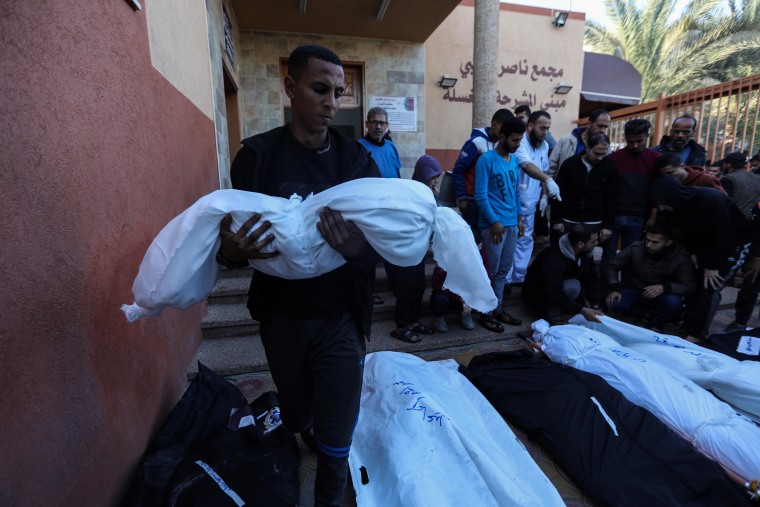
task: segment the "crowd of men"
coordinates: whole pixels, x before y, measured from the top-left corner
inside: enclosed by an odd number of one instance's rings
[[[514,112],[498,109],[487,127],[473,130],[451,172],[457,205],[483,255],[471,261],[486,266],[499,306],[480,317],[480,324],[496,333],[521,322],[502,309],[503,294],[520,285],[525,303],[556,325],[579,312],[591,321],[608,311],[633,315],[655,331],[683,318],[683,336],[695,341],[705,338],[722,289],[742,269],[743,281],[732,328],[744,328],[750,318],[759,291],[760,245],[757,223],[760,176],[746,169],[747,156],[734,152],[720,161],[714,174],[706,169],[705,149],[692,139],[699,122],[689,115],[678,118],[657,146],[646,148],[651,125],[645,120],[631,120],[624,126],[625,147],[613,152],[607,133],[612,118],[606,110],[593,111],[586,125],[555,141],[550,135],[551,114],[522,106]],[[366,339],[370,333],[373,305],[383,301],[373,291],[375,267],[381,261],[355,224],[344,220],[339,210],[324,209],[317,227],[329,245],[345,257],[346,265],[313,279],[289,280],[254,271],[247,305],[253,319],[260,321],[260,335],[279,396],[283,423],[319,456],[314,493],[316,506],[339,506],[347,478],[347,458],[359,409]],[[355,141],[331,126],[345,86],[342,62],[332,51],[320,46],[300,46],[291,53],[283,88],[291,101],[292,119],[287,125],[244,139],[230,171],[234,188],[287,198],[296,193],[304,197],[350,180],[370,177],[401,178],[400,154],[389,134],[388,114],[378,107],[368,111],[365,136]],[[444,313],[454,307],[465,330],[475,327],[470,310],[458,297],[443,290],[444,272],[437,267],[431,304],[437,317],[432,328],[419,321],[425,284],[424,265],[401,267],[383,262],[396,297],[394,338],[414,343],[423,335],[447,331]],[[269,223],[256,213],[236,232],[230,231],[231,217],[222,220],[217,261],[230,269],[279,254],[264,251],[273,240]],[[432,156],[418,159],[413,177],[437,193],[443,170]],[[547,219],[551,222],[551,245],[535,257],[534,234],[545,234]],[[590,254],[600,245],[603,251],[599,265]],[[750,161],[753,171],[760,165],[757,155]]]

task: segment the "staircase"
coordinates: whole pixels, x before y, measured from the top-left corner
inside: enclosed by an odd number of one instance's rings
[[[219,280],[208,298],[207,311],[201,323],[204,339],[188,372],[188,377],[193,378],[197,372],[197,360],[201,362],[223,376],[268,371],[268,365],[260,339],[258,322],[251,320],[246,304],[252,269],[223,270]],[[522,321],[521,326],[505,326],[504,333],[495,333],[487,330],[478,324],[475,315],[476,327],[471,331],[461,329],[457,315],[451,314],[446,316],[449,332],[426,336],[422,335],[420,343],[410,344],[390,337],[390,333],[395,327],[394,317],[395,297],[391,291],[384,268],[379,264],[376,270],[375,292],[385,300],[383,304],[374,306],[373,323],[370,340],[367,344],[367,353],[379,351],[395,351],[411,353],[418,353],[512,338],[519,332],[530,329],[530,324],[539,316],[521,303],[520,288],[514,288],[510,295],[504,297],[503,308],[512,315]],[[432,327],[432,313],[429,305],[430,281],[434,266],[432,256],[429,252],[426,258],[426,271],[427,289],[423,298],[421,321]],[[734,304],[738,290],[734,285],[723,289],[719,310],[729,310],[732,318]],[[713,332],[718,332],[718,325],[725,326],[730,320],[720,323],[715,320]],[[675,328],[665,332],[675,332]]]
[[[251,319],[246,304],[252,269],[222,270],[219,281],[208,298],[207,311],[201,323],[204,338],[196,359],[220,374],[227,375],[265,371],[269,369],[259,337],[259,324]],[[370,340],[367,344],[367,352],[386,351],[397,351],[415,353],[514,337],[518,331],[528,330],[535,315],[522,305],[518,288],[504,298],[504,307],[510,314],[523,321],[522,326],[506,326],[503,333],[490,332],[476,323],[475,330],[469,331],[460,328],[458,315],[452,314],[446,316],[450,331],[427,336],[422,335],[420,343],[410,344],[390,337],[390,333],[395,327],[394,317],[395,297],[391,291],[384,268],[379,264],[376,271],[375,292],[385,300],[383,304],[374,306],[373,323]],[[432,315],[429,303],[430,293],[430,280],[435,265],[430,252],[426,258],[426,271],[427,289],[423,298],[421,321],[432,327]],[[197,361],[193,361],[187,375],[191,378],[197,373]]]

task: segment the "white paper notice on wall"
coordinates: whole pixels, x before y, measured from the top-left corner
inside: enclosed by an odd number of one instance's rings
[[[417,132],[417,96],[374,96],[373,94],[370,98],[370,107],[382,107],[387,113],[390,132]]]
[[[746,355],[751,355],[756,356],[760,355],[760,338],[756,337],[748,336],[742,336],[739,341],[737,349],[737,352]]]

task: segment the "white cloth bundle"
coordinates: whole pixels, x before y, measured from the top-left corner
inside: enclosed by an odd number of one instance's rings
[[[760,479],[760,462],[757,451],[760,447],[760,428],[749,419],[739,415],[729,406],[679,373],[662,366],[633,350],[621,345],[605,334],[577,325],[551,326],[543,320],[532,323],[534,337],[550,359],[600,376],[632,402],[650,411],[664,423],[690,442],[704,454],[745,480]]]
[[[345,219],[356,222],[370,244],[382,257],[398,266],[412,266],[422,261],[430,245],[430,237],[434,232],[433,251],[436,261],[448,272],[445,287],[460,295],[470,307],[483,311],[490,311],[498,304],[468,226],[452,209],[437,207],[432,193],[428,187],[416,181],[397,179],[365,178],[344,183],[302,200],[298,195],[286,199],[238,190],[220,190],[203,197],[164,227],[147,250],[132,288],[135,304],[121,306],[129,322],[133,322],[142,317],[159,315],[165,307],[186,308],[205,299],[218,279],[219,267],[214,258],[220,246],[219,225],[225,215],[231,212],[233,219],[232,230],[236,231],[256,211],[273,225],[269,231],[275,238],[265,251],[279,251],[280,255],[271,259],[250,261],[253,267],[268,274],[289,279],[301,279],[315,277],[338,268],[346,262],[343,256],[329,246],[316,228],[320,212],[325,206],[340,211]]]
[[[349,456],[349,464],[358,507],[415,506],[560,506],[565,505],[558,493],[499,414],[479,391],[460,373],[454,360],[427,362],[413,355],[393,352],[379,352],[368,355],[366,359],[359,417]]]
[[[700,386],[711,391],[718,397],[755,419],[760,421],[760,363],[755,361],[740,361],[724,354],[700,346],[676,336],[658,333],[605,316],[600,318],[600,323],[590,322],[578,314],[570,320],[571,324],[581,325],[608,335],[618,343],[636,351],[664,367],[679,372]]]

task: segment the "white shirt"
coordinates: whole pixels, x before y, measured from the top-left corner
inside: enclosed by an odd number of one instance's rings
[[[538,148],[534,148],[530,141],[528,131],[524,135],[520,145],[515,153],[520,167],[520,190],[523,209],[529,209],[536,206],[541,196],[541,182],[529,176],[523,169],[530,161],[545,173],[549,171],[549,145],[545,140],[541,142]]]

